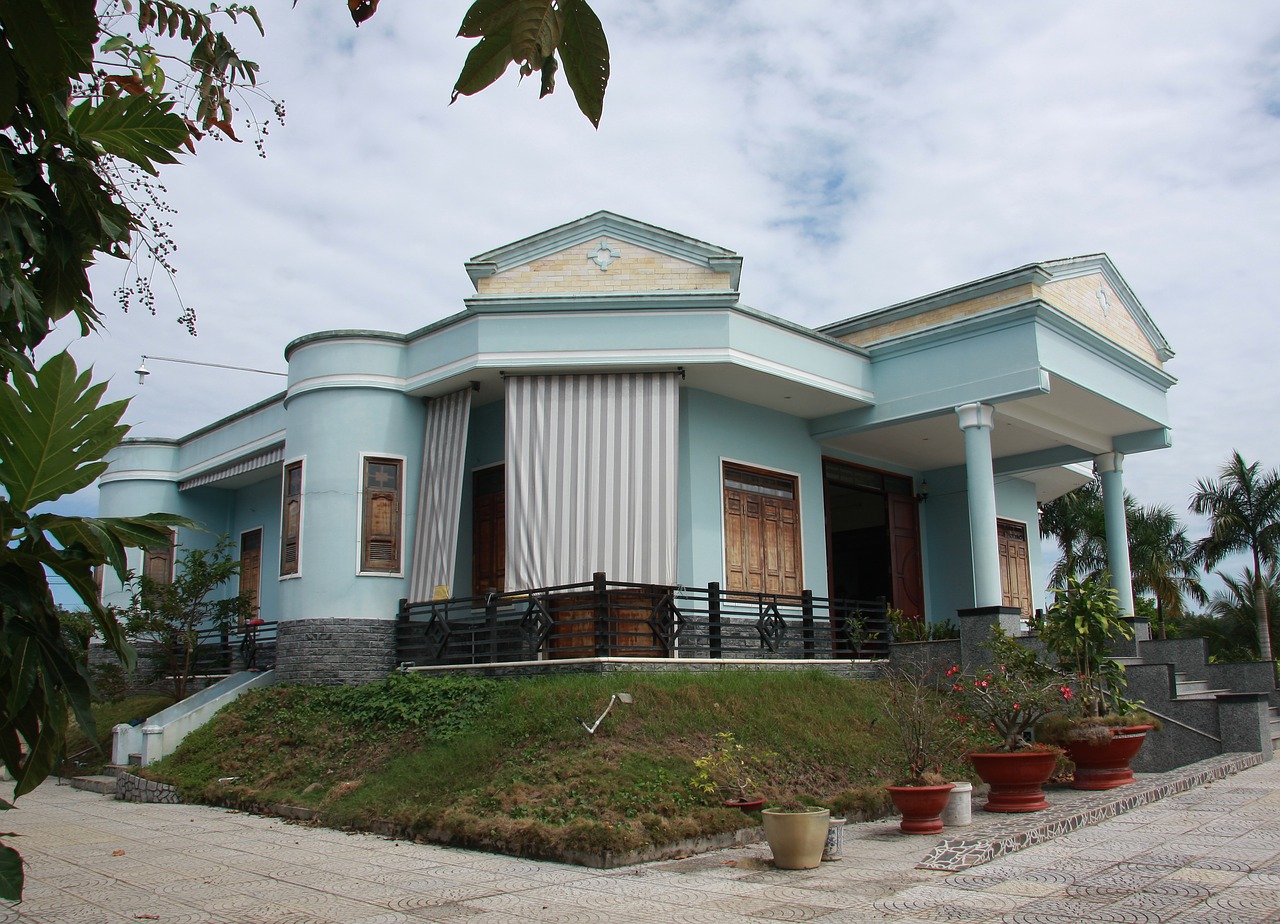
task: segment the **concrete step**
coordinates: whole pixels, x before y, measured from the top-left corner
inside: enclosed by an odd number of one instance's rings
[[[1192,679],[1181,673],[1175,673],[1175,699],[1212,699],[1221,693],[1231,692],[1223,689],[1215,689],[1210,687],[1208,681]]]
[[[104,794],[114,794],[116,786],[116,776],[102,774],[69,778],[68,783],[74,788]]]

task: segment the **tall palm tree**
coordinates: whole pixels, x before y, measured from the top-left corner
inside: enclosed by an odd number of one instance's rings
[[[1154,597],[1160,638],[1167,638],[1167,623],[1170,618],[1177,620],[1185,615],[1184,598],[1189,597],[1199,603],[1207,602],[1208,598],[1200,582],[1200,572],[1196,562],[1195,547],[1186,530],[1170,507],[1163,505],[1141,506],[1127,504],[1127,521],[1131,572],[1134,592],[1149,594]]]
[[[1275,469],[1261,471],[1259,462],[1246,464],[1238,451],[1234,451],[1220,470],[1218,480],[1200,479],[1188,505],[1194,513],[1209,517],[1210,534],[1196,544],[1197,556],[1206,568],[1211,568],[1231,553],[1246,552],[1251,554],[1256,629],[1260,659],[1274,660],[1269,624],[1269,616],[1263,566],[1275,564],[1280,557],[1280,476]]]

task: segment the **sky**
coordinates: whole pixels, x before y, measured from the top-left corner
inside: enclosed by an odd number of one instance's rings
[[[283,378],[155,362],[145,387],[132,375],[142,353],[284,371],[283,347],[298,336],[335,327],[409,331],[460,310],[471,288],[463,263],[476,254],[604,208],[729,248],[743,256],[742,303],[805,325],[821,325],[1031,262],[1107,252],[1177,354],[1165,368],[1180,380],[1169,395],[1174,448],[1127,458],[1125,488],[1143,504],[1166,504],[1183,515],[1196,479],[1214,475],[1233,448],[1268,467],[1280,465],[1276,271],[1280,260],[1280,5],[1270,0],[1036,0],[850,0],[844,3],[762,0],[593,0],[610,42],[612,72],[599,130],[578,112],[567,84],[540,102],[536,78],[520,82],[514,68],[490,89],[449,106],[449,95],[472,41],[453,37],[469,3],[388,0],[357,30],[342,0],[260,0],[266,39],[249,27],[233,34],[242,56],[259,62],[262,88],[287,106],[285,123],[271,125],[262,159],[252,143],[209,140],[162,174],[181,300],[199,313],[197,338],[176,323],[180,296],[157,276],[155,314],[115,307],[124,265],[109,259],[92,274],[106,329],[77,342],[73,330],[58,331],[42,354],[70,341],[76,360],[110,381],[109,396],[133,398],[126,418],[136,436],[177,436],[281,390]],[[64,502],[66,512],[96,511],[95,489]],[[264,119],[272,106],[250,101]],[[1194,538],[1204,527],[1187,515]]]

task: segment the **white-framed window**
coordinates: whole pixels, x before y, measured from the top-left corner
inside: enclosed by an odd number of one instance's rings
[[[305,484],[304,477],[304,458],[285,463],[283,475],[281,517],[280,574],[282,578],[300,576],[303,506]]]
[[[403,489],[405,457],[361,454],[360,475],[361,479],[360,530],[360,574],[400,575],[402,571],[404,521]]]
[[[798,476],[722,460],[725,564],[725,591],[797,595],[803,590],[802,543]]]

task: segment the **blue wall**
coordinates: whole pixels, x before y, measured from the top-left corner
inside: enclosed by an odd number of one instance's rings
[[[808,434],[807,421],[696,389],[681,389],[679,581],[683,584],[704,586],[711,581],[724,582],[722,467],[725,460],[798,475],[802,540],[802,585],[820,596],[827,596],[826,542],[820,447]]]

